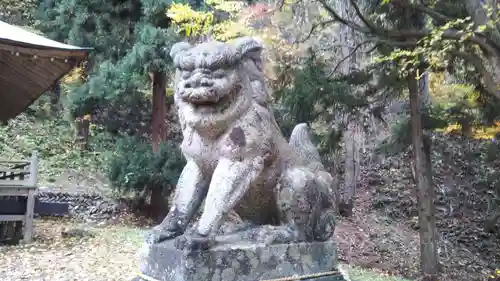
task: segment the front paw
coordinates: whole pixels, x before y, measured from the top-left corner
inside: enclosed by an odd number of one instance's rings
[[[200,251],[207,250],[215,244],[215,243],[214,239],[208,236],[202,235],[196,233],[192,235],[186,235],[178,237],[175,242],[175,246],[177,249],[189,251]]]
[[[181,230],[179,229],[175,230],[171,230],[165,229],[159,226],[153,228],[151,232],[147,235],[146,239],[146,243],[151,244],[155,244],[170,240],[179,236],[183,234]]]

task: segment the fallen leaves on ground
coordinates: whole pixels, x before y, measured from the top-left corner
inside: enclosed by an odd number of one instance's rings
[[[442,280],[468,281],[473,280],[484,280],[496,267],[500,258],[498,248],[500,244],[499,228],[489,233],[484,230],[485,221],[488,216],[495,211],[496,204],[495,186],[491,180],[498,180],[498,176],[492,179],[487,177],[491,170],[500,171],[500,161],[492,162],[483,161],[488,154],[486,150],[487,142],[450,136],[436,135],[434,139],[433,162],[434,180],[436,187],[437,224],[439,233],[439,252],[443,270]],[[375,268],[394,273],[415,277],[419,275],[419,261],[420,257],[416,192],[410,169],[411,158],[408,152],[390,157],[385,157],[381,163],[363,163],[361,181],[356,196],[354,215],[350,218],[340,218],[336,230],[340,257],[348,263],[368,268]]]
[[[36,240],[32,243],[25,245],[0,247],[0,276],[2,281],[70,281],[74,280],[83,281],[114,281],[131,280],[138,269],[138,253],[143,237],[143,230],[121,224],[109,225],[85,225],[65,219],[44,219],[35,221]],[[81,234],[66,238],[62,237],[61,233],[72,233],[74,229],[85,229]]]

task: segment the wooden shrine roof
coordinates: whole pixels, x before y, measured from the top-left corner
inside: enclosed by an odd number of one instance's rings
[[[19,115],[45,92],[51,88],[55,83],[70,71],[83,60],[87,58],[88,54],[91,49],[73,46],[57,42],[31,32],[19,27],[0,21],[0,121],[4,122]]]

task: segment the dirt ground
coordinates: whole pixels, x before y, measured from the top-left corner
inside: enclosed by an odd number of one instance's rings
[[[336,234],[339,250],[339,259],[348,264],[378,270],[385,273],[401,275],[411,279],[417,278],[419,274],[419,261],[420,257],[419,242],[419,233],[411,227],[408,223],[396,222],[371,208],[373,195],[371,188],[363,185],[358,189],[353,218],[340,218],[336,228]],[[480,270],[482,262],[481,257],[470,253],[466,248],[454,247],[447,247],[445,241],[440,241],[441,262],[443,271],[442,280],[459,281],[478,281],[487,280],[492,271],[485,268]]]
[[[5,281],[119,281],[130,281],[136,274],[139,264],[139,250],[143,240],[145,227],[137,227],[129,223],[125,224],[121,223],[110,225],[93,225],[83,224],[66,219],[39,219],[35,221],[36,239],[33,244],[21,246],[0,246],[0,280]],[[341,269],[347,273],[352,281],[409,281],[386,273],[379,270],[365,270],[359,267],[342,264]],[[74,237],[65,237],[70,235]]]
[[[0,281],[69,281],[73,280],[84,281],[130,281],[138,269],[139,249],[143,240],[145,227],[132,217],[127,217],[111,224],[84,224],[70,219],[35,219],[35,242],[29,245],[19,246],[0,246]],[[402,281],[407,280],[392,275],[405,276],[410,280],[418,275],[419,259],[419,234],[407,223],[399,223],[372,209],[373,190],[363,183],[357,193],[353,218],[339,218],[336,229],[339,259],[349,271],[353,281]],[[488,270],[476,270],[477,266],[469,267],[465,265],[477,263],[479,258],[468,253],[464,249],[452,248],[447,255],[453,261],[448,264],[446,257],[442,258],[444,269],[443,280],[464,281],[487,280],[487,276],[491,274]],[[360,270],[365,268],[370,270]]]
[[[33,244],[18,246],[0,246],[0,276],[2,281],[81,281],[112,281],[131,280],[137,271],[138,251],[143,235],[143,230],[122,224],[110,225],[85,225],[68,220],[54,219],[35,220],[36,239]]]

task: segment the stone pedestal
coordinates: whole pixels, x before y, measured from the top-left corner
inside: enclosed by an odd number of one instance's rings
[[[175,248],[173,240],[153,245],[145,245],[143,249],[143,258],[141,268],[141,273],[161,281],[254,281],[287,277],[295,275],[306,275],[331,271],[337,269],[337,259],[335,243],[333,241],[306,243],[267,245],[240,243],[221,244],[205,251],[198,251],[186,253]],[[317,281],[345,281],[340,273],[337,275],[311,279]]]

